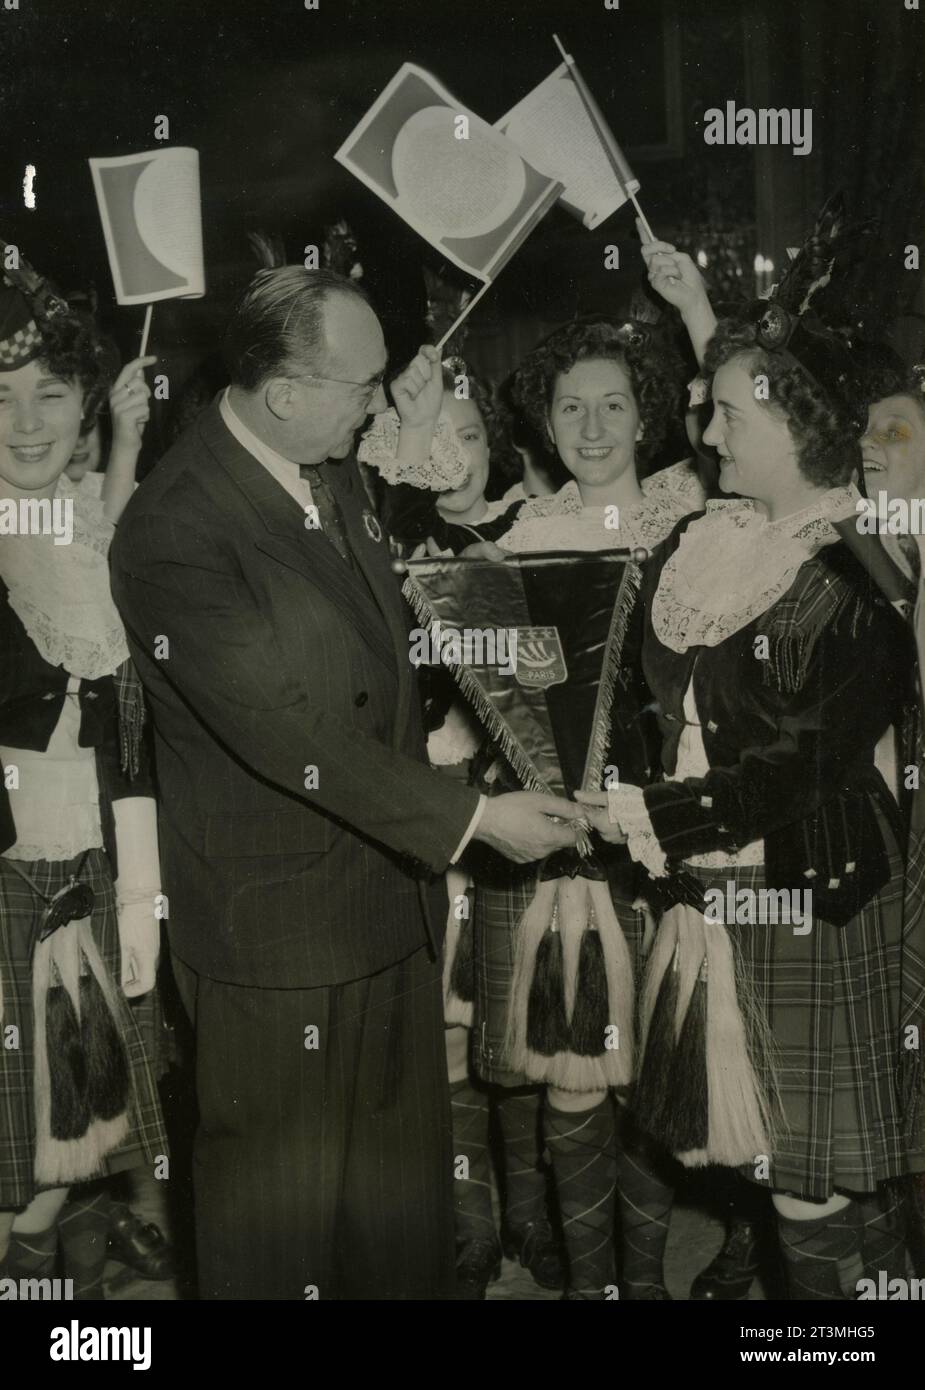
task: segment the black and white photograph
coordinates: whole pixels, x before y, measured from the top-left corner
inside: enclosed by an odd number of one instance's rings
[[[911,1315],[892,1314],[889,1346],[874,1303],[925,1300],[925,587],[925,16],[917,0],[372,0],[0,0],[0,1301],[16,1302],[34,1364],[116,1361],[155,1372],[197,1328],[197,1303],[272,1304],[601,1301],[625,1333],[625,1303],[725,1304],[723,1311],[638,1313],[653,1355],[684,1367],[683,1330],[707,1336],[730,1369],[750,1362],[888,1365]],[[341,1325],[317,1307],[284,1314],[294,1336]]]

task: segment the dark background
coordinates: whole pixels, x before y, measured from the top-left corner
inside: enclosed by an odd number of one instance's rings
[[[599,0],[388,0],[322,0],[314,12],[301,1],[23,0],[13,12],[0,0],[0,233],[67,290],[93,283],[99,292],[102,320],[128,354],[137,343],[143,310],[116,307],[86,158],[152,149],[155,117],[169,116],[170,142],[200,149],[208,294],[200,301],[169,301],[155,307],[152,343],[169,371],[172,395],[216,343],[230,303],[256,268],[245,234],[258,228],[282,236],[290,259],[301,261],[305,244],[323,244],[326,226],[345,217],[356,235],[365,280],[387,323],[393,362],[398,364],[425,335],[423,264],[440,268],[438,256],[335,162],[332,154],[403,61],[411,60],[431,71],[466,105],[493,122],[559,62],[550,34],[556,29],[576,59],[643,185],[639,198],[657,232],[706,255],[715,290],[753,292],[756,251],[781,264],[787,246],[800,242],[826,194],[843,187],[855,214],[878,217],[877,263],[855,269],[854,309],[872,335],[889,333],[908,355],[921,355],[925,334],[919,274],[903,269],[903,247],[921,240],[925,194],[924,14],[907,11],[900,0],[625,0],[612,12]],[[550,327],[580,312],[622,312],[640,283],[641,262],[631,214],[625,207],[594,233],[555,207],[474,312],[466,350],[474,365],[500,376]],[[785,149],[705,146],[702,136],[703,111],[731,100],[753,107],[813,107],[813,151],[807,158]],[[27,162],[36,165],[36,211],[24,211],[21,182]],[[604,270],[604,246],[618,245],[622,270]],[[159,443],[163,419],[152,430],[151,448]]]

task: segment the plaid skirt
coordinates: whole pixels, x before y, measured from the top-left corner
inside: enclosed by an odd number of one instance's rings
[[[28,1204],[40,1189],[34,1180],[35,1119],[33,1105],[33,1019],[31,945],[39,926],[43,905],[29,886],[0,856],[0,982],[3,1000],[0,1045],[0,1209],[18,1209]],[[131,1083],[129,1132],[122,1144],[106,1157],[105,1173],[126,1170],[154,1161],[168,1152],[158,1093],[145,1045],[129,1001],[117,990],[121,1008],[119,1022],[129,1062]],[[105,852],[98,849],[89,852],[79,877],[91,885],[95,895],[92,930],[103,961],[117,985],[120,979],[120,954],[114,886]],[[43,893],[50,896],[63,887],[80,860],[66,862],[22,861],[22,867]],[[18,1031],[17,1047],[7,1046],[11,1024]]]
[[[900,1026],[902,1045],[901,1072],[904,1125],[910,1172],[925,1172],[925,1064],[922,1059],[925,1048],[925,828],[915,827],[910,836],[905,881]]]
[[[487,852],[471,862],[474,881],[473,945],[475,979],[471,1061],[482,1081],[512,1088],[537,1085],[521,1074],[507,1069],[503,1049],[513,977],[515,930],[536,889],[537,865],[520,867]],[[637,985],[641,979],[645,917],[631,906],[635,899],[636,870],[627,857],[618,856],[610,872],[611,897],[631,954]]]
[[[885,819],[878,816],[890,857],[891,876],[887,885],[843,929],[816,919],[807,935],[795,935],[790,924],[729,927],[737,979],[744,982],[769,1028],[772,1057],[763,1074],[757,1050],[754,1058],[759,1081],[769,1091],[773,1072],[779,1104],[768,1186],[807,1200],[824,1200],[837,1189],[869,1193],[881,1182],[922,1166],[921,1143],[910,1132],[912,1090],[902,1079],[909,1057],[903,1027],[917,998],[920,1010],[925,980],[922,945],[925,926],[921,889],[925,872],[923,845],[916,845],[911,877],[920,889],[916,902],[910,900],[902,859]],[[689,871],[726,892],[726,884],[757,891],[765,886],[764,866]],[[914,1049],[912,1088],[920,1087],[919,1051]],[[754,1170],[745,1167],[743,1175],[755,1180]]]

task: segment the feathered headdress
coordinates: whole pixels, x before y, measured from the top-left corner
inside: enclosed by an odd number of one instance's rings
[[[39,356],[43,344],[42,332],[43,326],[58,316],[70,314],[69,305],[46,278],[38,274],[19,254],[17,249],[0,238],[0,256],[5,267],[0,294],[0,369],[11,370],[25,365]]]
[[[813,229],[801,247],[791,252],[791,262],[766,299],[754,300],[738,313],[754,325],[756,345],[781,357],[803,370],[835,405],[857,418],[858,432],[862,427],[856,365],[851,353],[851,329],[830,327],[818,314],[818,297],[858,254],[873,231],[874,221],[851,222],[846,218],[843,193],[836,193],[827,200],[817,217]],[[831,306],[827,318],[832,319]]]

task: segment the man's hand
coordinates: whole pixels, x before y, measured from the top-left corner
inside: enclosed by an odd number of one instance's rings
[[[431,345],[423,345],[407,367],[392,381],[390,389],[394,403],[400,418],[402,429],[434,430],[441,409],[444,389],[439,351]]]
[[[488,799],[474,837],[485,842],[515,863],[527,864],[541,860],[556,850],[576,847],[575,822],[583,818],[583,808],[569,800],[536,792],[515,792]]]

